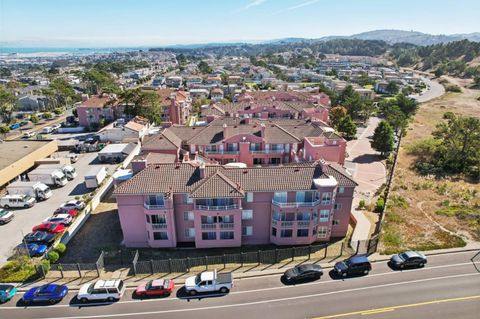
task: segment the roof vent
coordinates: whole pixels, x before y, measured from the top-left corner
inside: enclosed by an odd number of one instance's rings
[[[180,167],[181,166],[177,164],[176,166],[175,164],[175,169],[179,169]]]
[[[157,165],[156,164],[155,169],[159,169],[160,167],[161,166]]]
[[[249,171],[245,170],[244,169],[243,174],[247,174],[248,172]]]

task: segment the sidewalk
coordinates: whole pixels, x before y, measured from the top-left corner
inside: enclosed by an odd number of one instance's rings
[[[101,278],[92,277],[84,278],[69,278],[50,280],[43,280],[19,286],[18,291],[23,292],[29,289],[33,286],[49,283],[63,284],[67,284],[70,290],[78,290],[80,286],[86,283],[92,283],[100,279],[123,279],[127,288],[132,288],[136,287],[141,283],[149,280],[161,278],[173,278],[176,285],[183,285],[186,278],[195,275],[196,272],[185,273],[181,274],[177,273],[167,274],[145,274],[134,276],[128,276],[128,271],[126,268],[125,271],[119,272],[103,273]],[[241,279],[266,276],[282,275],[288,269],[300,264],[309,263],[319,263],[312,259],[300,262],[296,261],[281,264],[269,265],[261,265],[239,268],[233,271],[233,275],[234,279]],[[476,252],[480,252],[480,242],[472,242],[461,248],[442,249],[429,251],[424,253],[427,256],[445,254],[459,252],[466,252],[471,251],[473,256]],[[377,252],[369,256],[369,260],[373,263],[385,262],[389,260],[392,255],[382,255]],[[343,260],[343,258],[333,258],[335,259],[320,264],[324,270],[329,270],[333,268],[336,262]],[[216,269],[221,272],[224,269]]]

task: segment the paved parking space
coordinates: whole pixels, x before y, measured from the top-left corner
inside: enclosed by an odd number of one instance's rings
[[[84,176],[91,167],[97,165],[106,167],[110,175],[113,173],[117,165],[103,164],[96,161],[97,153],[86,153],[79,155],[79,160],[73,164],[77,171],[77,176],[74,180],[70,181],[63,187],[53,189],[53,196],[47,200],[42,202],[38,202],[34,207],[27,209],[21,209],[13,210],[15,214],[15,218],[9,223],[0,227],[2,238],[2,243],[0,246],[0,264],[5,262],[9,256],[12,249],[21,242],[23,235],[29,233],[33,226],[37,225],[52,214],[54,210],[60,206],[64,202],[75,198],[75,196],[81,196],[89,192],[84,185]]]

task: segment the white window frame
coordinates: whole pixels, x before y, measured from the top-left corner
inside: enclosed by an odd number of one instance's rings
[[[253,192],[247,192],[247,197],[246,195],[247,201],[248,202],[253,202]]]
[[[332,193],[328,192],[323,192],[325,193],[322,193],[321,203],[324,205],[331,204],[332,200]]]
[[[343,187],[339,187],[338,189],[338,193],[339,193],[343,194],[345,190],[345,188]]]
[[[253,218],[253,210],[249,209],[244,209],[246,210],[242,210],[242,220],[252,220]]]
[[[246,236],[246,237],[254,235],[253,234],[253,226],[243,226],[242,229],[242,236]]]
[[[342,203],[337,203],[337,201],[334,205],[334,210],[338,210],[342,209]]]
[[[188,238],[194,238],[195,236],[195,228],[186,228],[185,231],[185,237]]]
[[[328,222],[328,221],[330,218],[330,210],[320,210],[319,219],[320,222]],[[327,217],[325,217],[325,214],[327,214]]]
[[[320,238],[326,238],[328,235],[328,227],[326,226],[319,226],[317,232],[317,237]]]
[[[184,220],[187,221],[193,221],[194,219],[194,215],[193,211],[185,211],[184,214]]]

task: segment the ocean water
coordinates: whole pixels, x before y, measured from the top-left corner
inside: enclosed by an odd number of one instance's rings
[[[127,47],[123,48],[73,48],[69,47],[65,48],[39,47],[17,47],[19,48],[11,47],[0,47],[0,54],[4,55],[9,54],[27,54],[50,53],[65,53],[79,55],[99,53],[127,52],[132,51],[144,50],[148,50],[148,48],[131,48]]]

